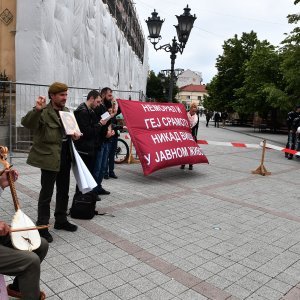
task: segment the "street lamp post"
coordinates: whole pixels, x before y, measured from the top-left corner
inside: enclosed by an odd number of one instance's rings
[[[184,10],[184,12],[181,16],[176,16],[178,20],[178,25],[174,25],[176,29],[178,39],[178,43],[175,36],[173,39],[171,44],[166,44],[158,47],[156,46],[161,38],[160,32],[164,20],[160,19],[156,11],[152,12],[152,18],[148,17],[148,20],[146,20],[149,32],[148,38],[153,45],[155,50],[157,51],[161,49],[171,53],[170,57],[171,59],[170,80],[169,97],[168,101],[172,102],[174,78],[174,68],[176,56],[178,52],[182,54],[189,37],[193,24],[196,19],[196,15],[191,15],[190,12],[191,9],[187,6]]]

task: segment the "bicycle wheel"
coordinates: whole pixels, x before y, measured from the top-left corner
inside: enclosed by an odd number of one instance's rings
[[[118,138],[116,151],[114,160],[116,164],[120,164],[128,160],[129,156],[129,149],[128,145],[123,139],[119,138]]]

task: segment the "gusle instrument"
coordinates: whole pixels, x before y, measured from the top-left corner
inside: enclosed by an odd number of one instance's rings
[[[47,225],[39,226],[37,227],[29,217],[21,210],[16,191],[14,180],[12,176],[11,172],[8,172],[8,180],[13,201],[15,210],[16,211],[12,219],[11,224],[10,231],[11,241],[13,245],[16,249],[23,250],[32,251],[40,247],[41,243],[41,238],[38,229],[42,229],[50,227]],[[0,145],[0,161],[4,166],[4,170],[10,170],[11,167],[7,161],[8,148]]]

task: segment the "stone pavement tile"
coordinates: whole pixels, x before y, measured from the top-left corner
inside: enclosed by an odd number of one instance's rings
[[[140,264],[140,260],[139,260],[134,257],[130,255],[129,255],[122,257],[117,260],[119,261],[128,267],[132,267],[138,264]]]
[[[158,271],[155,271],[151,273],[147,275],[146,274],[146,279],[147,278],[151,281],[158,285],[160,285],[171,280],[170,277],[167,276]]]
[[[288,293],[286,293],[282,299],[283,300],[296,300],[300,299],[300,289],[296,287],[292,288]]]
[[[81,271],[81,270],[75,263],[71,262],[69,263],[58,265],[54,268],[63,275],[66,276],[68,276],[74,273]]]
[[[112,273],[112,272],[108,270],[104,267],[102,265],[98,265],[91,268],[85,270],[86,272],[94,278],[97,279],[99,279],[105,276],[111,275]]]
[[[236,282],[238,285],[252,292],[254,292],[260,288],[262,285],[263,287],[263,283],[253,280],[248,277],[245,276]]]
[[[266,298],[270,300],[279,299],[283,296],[283,293],[280,292],[266,286],[262,286],[261,288],[256,291],[256,295],[257,294]]]
[[[147,250],[148,252],[156,256],[160,256],[167,253],[168,251],[164,249],[159,246],[151,246],[153,247],[147,248]]]
[[[229,286],[233,284],[233,282],[226,278],[216,275],[214,275],[205,281],[221,289],[224,289]]]
[[[250,296],[244,299],[248,300],[267,300],[267,298],[261,296],[255,293],[254,293],[250,295]]]
[[[134,270],[143,276],[144,276],[151,273],[155,271],[155,269],[151,267],[144,263],[140,263],[138,264],[137,264],[131,267]]]
[[[261,263],[259,262],[257,262],[248,258],[244,258],[244,259],[240,261],[240,264],[244,266],[254,270],[260,267],[261,265]]]
[[[73,288],[58,294],[61,299],[68,300],[82,300],[89,299],[89,297],[85,294],[77,287]]]
[[[243,277],[245,276],[241,274],[240,274],[228,269],[226,269],[218,273],[218,275],[223,277],[226,278],[230,278],[231,281],[235,282],[242,278]]]
[[[41,280],[46,283],[55,279],[63,277],[63,274],[62,274],[53,267],[47,269],[42,271],[41,274]]]
[[[213,262],[225,268],[227,268],[232,265],[236,263],[235,262],[229,259],[222,256],[219,256],[212,260],[212,262]]]
[[[263,265],[256,270],[266,275],[271,277],[275,277],[283,271],[285,271],[280,268],[274,268],[276,266],[272,265],[272,266],[275,266],[273,267],[269,266],[271,265],[265,264]]]
[[[93,281],[91,281],[79,286],[80,290],[84,293],[90,298],[94,297],[108,291],[108,289],[102,285],[99,281],[95,280]]]
[[[205,282],[204,281],[200,283],[192,288],[195,291],[211,299],[218,300],[224,300],[230,297],[232,295],[227,292],[217,288],[210,284],[211,283]]]
[[[292,287],[292,285],[285,283],[274,278],[267,282],[266,285],[267,286],[271,288],[284,294],[286,294]],[[299,277],[299,281],[300,283],[300,279]]]
[[[141,294],[141,292],[140,291],[129,284],[125,284],[116,288],[112,289],[112,292],[122,299],[131,299]]]
[[[48,282],[47,281],[47,286],[57,294],[59,294],[59,293],[75,287],[73,283],[66,278],[64,277]]]
[[[72,282],[77,286],[91,281],[93,280],[93,277],[88,274],[88,273],[84,271],[79,271],[81,272],[74,273],[68,276],[68,279]]]
[[[184,259],[178,261],[173,263],[176,267],[181,269],[187,272],[195,268],[195,264]]]
[[[109,291],[107,292],[106,292],[102,294],[101,293],[101,298],[99,299],[99,296],[97,296],[90,299],[94,300],[100,300],[100,299],[107,300],[123,300],[116,295],[110,291]]]
[[[183,294],[178,295],[179,298],[183,300],[208,300],[208,298],[192,290],[188,290],[182,293]]]
[[[42,280],[40,286],[41,291],[45,292],[45,293],[47,297],[48,300],[48,297],[54,296],[55,294],[45,283],[44,284]],[[7,280],[6,283],[8,283]]]
[[[197,277],[202,280],[205,280],[215,275],[215,274],[201,267],[198,267],[194,269],[189,272],[191,274]]]
[[[129,268],[122,270],[115,273],[115,275],[116,275],[122,279],[126,282],[128,282],[132,281],[141,277],[140,273],[139,273],[134,270],[130,268]]]
[[[207,270],[208,271],[213,272],[211,273],[216,274],[222,271],[223,270],[225,269],[219,265],[215,263],[210,261],[211,262],[208,262],[202,265],[201,267]]]
[[[117,287],[124,285],[126,282],[114,274],[112,274],[101,278],[101,284],[102,284],[110,290],[111,290]]]
[[[45,259],[51,266],[55,267],[59,265],[69,263],[70,261],[65,255],[59,254],[58,255],[50,257],[46,257]]]
[[[47,297],[47,300],[61,300],[61,298],[56,295],[52,295],[54,296]]]
[[[64,242],[64,244],[56,246],[56,245],[53,246],[53,250],[54,249],[60,253],[63,254],[73,251],[77,250],[76,249],[75,247],[69,244],[65,244]]]
[[[99,253],[94,255],[93,254],[93,259],[99,263],[102,264],[107,263],[111,261],[114,261],[114,258],[109,255],[108,253],[102,252],[99,251]]]
[[[236,283],[233,284],[224,290],[236,297],[241,298],[239,299],[244,299],[250,295],[252,294],[252,292],[239,285]]]
[[[148,279],[144,277],[141,277],[135,280],[131,281],[130,280],[130,285],[137,289],[142,293],[144,293],[156,287],[157,285]]]
[[[122,270],[126,269],[127,267],[126,265],[116,260],[114,260],[109,262],[103,263],[103,267],[104,267],[113,273],[115,273]]]
[[[211,260],[209,259],[208,259],[196,254],[192,255],[188,257],[187,256],[187,261],[188,261],[194,264],[195,267],[200,266],[208,262],[209,261]],[[199,253],[199,248],[198,251]]]
[[[252,271],[245,276],[246,278],[250,278],[250,279],[262,284],[264,284],[269,281],[270,281],[272,277],[268,276],[264,274],[254,270],[255,271]]]
[[[278,280],[291,285],[294,286],[299,283],[299,277],[298,277],[294,275],[292,275],[286,272],[281,272],[283,273],[278,274],[275,278]]]
[[[144,295],[148,297],[149,299],[154,300],[165,300],[172,299],[174,296],[170,293],[164,289],[160,287],[157,287],[145,293]]]
[[[229,270],[242,275],[244,276],[248,274],[253,270],[251,269],[246,267],[241,264],[237,263],[235,264],[234,264],[227,268],[227,270]]]
[[[82,259],[80,259],[74,262],[77,266],[78,266],[83,270],[84,270],[97,266],[99,263],[90,257],[86,257]]]
[[[85,247],[80,249],[82,253],[83,253],[87,256],[93,256],[99,254],[99,248],[98,248],[94,245],[90,245],[89,247]]]
[[[176,296],[182,293],[188,289],[186,286],[180,283],[175,280],[171,280],[161,285],[161,287],[173,294],[175,296]]]
[[[65,257],[69,259],[69,261],[76,262],[74,261],[79,260],[85,258],[86,256],[83,252],[79,250],[74,250],[76,251],[72,251],[64,254]]]

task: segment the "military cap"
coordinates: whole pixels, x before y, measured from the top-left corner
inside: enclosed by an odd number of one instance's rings
[[[54,94],[67,91],[68,90],[68,86],[66,84],[58,82],[55,82],[51,84],[48,90],[48,94],[50,99],[50,94]]]

